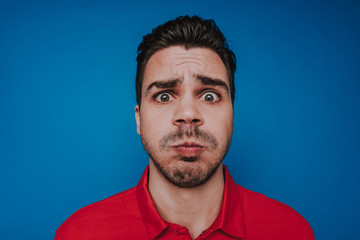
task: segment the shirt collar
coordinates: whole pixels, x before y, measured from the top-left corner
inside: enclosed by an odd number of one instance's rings
[[[245,233],[242,206],[242,194],[238,187],[232,178],[226,166],[224,164],[224,175],[225,177],[224,194],[221,208],[217,217],[210,228],[214,230],[219,229],[228,234],[235,237],[243,238]],[[148,173],[149,167],[146,168],[136,188],[137,199],[139,207],[141,213],[150,236],[153,239],[160,235],[170,224],[163,220],[157,211],[148,190]]]
[[[147,166],[137,186],[136,185],[136,190],[138,205],[151,239],[155,238],[162,233],[162,231],[170,224],[163,220],[157,211],[148,190],[148,174],[149,166]]]
[[[245,231],[243,215],[243,206],[242,202],[243,197],[238,185],[234,181],[229,172],[226,166],[224,164],[224,174],[225,180],[224,193],[222,205],[219,213],[214,223],[214,227],[218,226],[219,229],[232,236],[240,238],[245,238]]]

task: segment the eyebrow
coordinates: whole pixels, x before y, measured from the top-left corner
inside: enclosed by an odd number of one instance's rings
[[[229,88],[228,86],[223,80],[219,79],[215,79],[207,76],[201,75],[197,75],[196,78],[197,79],[204,85],[219,86],[223,88],[228,92],[229,92]]]
[[[146,90],[144,95],[147,95],[152,88],[155,87],[161,89],[173,88],[177,86],[181,83],[181,80],[179,79],[171,79],[169,80],[163,80],[155,81],[148,86]]]

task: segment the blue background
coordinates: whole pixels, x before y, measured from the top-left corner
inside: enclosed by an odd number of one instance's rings
[[[225,161],[237,183],[290,205],[305,217],[312,226],[317,239],[360,239],[359,225],[360,207],[359,173],[360,169],[360,70],[359,66],[360,46],[360,1],[237,1],[233,0],[211,1],[134,1],[127,3],[116,1],[2,1],[0,5],[0,183],[1,190],[0,207],[0,239],[52,239],[58,226],[73,212],[84,206],[136,185],[148,161],[136,131],[134,114],[135,98],[134,84],[136,63],[136,49],[142,37],[154,27],[179,15],[194,14],[215,19],[237,56],[235,115],[233,144]]]

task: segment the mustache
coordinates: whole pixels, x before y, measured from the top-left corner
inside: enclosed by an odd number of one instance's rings
[[[191,138],[191,137],[196,139],[200,141],[202,143],[208,143],[212,149],[216,149],[218,147],[218,143],[215,137],[209,132],[202,130],[201,130],[196,126],[191,125],[193,126],[181,126],[176,130],[172,132],[171,132],[160,139],[160,150],[163,150],[168,147],[171,143],[181,140],[185,137]]]

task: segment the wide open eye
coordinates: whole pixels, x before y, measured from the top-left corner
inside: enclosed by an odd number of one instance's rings
[[[206,92],[201,96],[201,99],[207,102],[215,102],[219,100],[219,98],[218,94],[217,94],[213,92],[208,92],[210,91]]]
[[[165,92],[158,94],[155,98],[155,100],[161,103],[166,103],[172,100],[172,95],[166,92]]]

